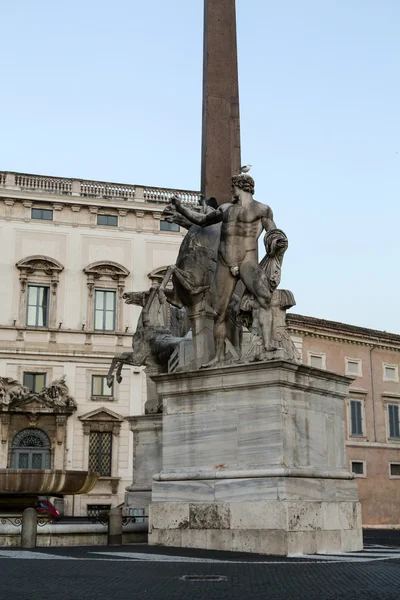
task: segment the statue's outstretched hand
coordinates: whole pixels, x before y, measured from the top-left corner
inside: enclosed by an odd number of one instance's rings
[[[172,206],[173,204],[179,212],[180,209],[182,204],[182,203],[178,195],[174,194],[171,199]]]

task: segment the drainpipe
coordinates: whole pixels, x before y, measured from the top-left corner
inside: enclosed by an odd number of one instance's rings
[[[373,349],[374,351],[376,347],[377,346],[373,345],[370,350],[370,370],[371,386],[372,402],[373,414],[374,436],[374,442],[378,441],[377,440],[376,427],[375,401],[374,381],[373,368],[373,364],[372,355]]]

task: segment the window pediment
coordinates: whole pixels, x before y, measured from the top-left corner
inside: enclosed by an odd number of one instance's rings
[[[120,423],[126,420],[122,416],[114,412],[107,408],[102,407],[80,416],[79,415],[79,419],[83,422],[88,422],[107,421],[115,423],[117,422]]]
[[[163,266],[165,267],[160,267],[155,269],[149,273],[148,274],[148,278],[153,282],[157,282],[161,283],[163,280],[166,274],[168,267],[169,266]]]
[[[102,407],[79,417],[82,422],[84,435],[88,435],[92,432],[112,432],[114,436],[119,436],[120,432],[121,424],[125,419],[118,414],[104,407]]]
[[[46,275],[50,277],[54,277],[54,275],[60,273],[64,269],[63,265],[54,259],[46,256],[40,255],[35,255],[23,259],[17,262],[16,266],[20,271],[26,273],[24,274],[29,275],[37,271],[44,271]]]
[[[84,273],[88,276],[98,279],[102,277],[106,277],[118,281],[122,278],[126,278],[129,274],[129,270],[123,266],[118,263],[113,262],[109,261],[98,261],[91,264],[83,269]]]

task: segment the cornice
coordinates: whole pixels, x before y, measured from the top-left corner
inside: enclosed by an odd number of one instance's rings
[[[377,347],[391,351],[400,352],[400,341],[399,343],[388,341],[381,341],[373,337],[360,339],[359,337],[354,337],[350,334],[327,332],[306,327],[306,325],[302,326],[288,324],[288,331],[293,335],[297,335],[307,337],[312,337],[318,339],[322,339],[331,341],[342,342],[356,346],[365,346],[370,348]]]

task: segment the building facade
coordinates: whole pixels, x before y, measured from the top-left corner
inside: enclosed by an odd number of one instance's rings
[[[346,405],[346,439],[348,467],[358,478],[359,499],[362,505],[363,525],[367,527],[400,527],[400,383],[399,376],[400,354],[400,335],[363,328],[325,320],[288,313],[287,319],[291,334],[302,353],[303,362],[309,365],[353,377]]]
[[[1,427],[0,467],[95,470],[101,474],[98,483],[90,495],[66,498],[64,509],[66,514],[85,515],[99,508],[122,503],[126,486],[132,482],[133,438],[124,417],[145,413],[146,377],[142,368],[125,366],[122,371],[123,381],[108,388],[106,378],[111,360],[116,354],[130,351],[133,334],[141,308],[124,304],[123,293],[131,291],[147,291],[167,266],[174,263],[182,237],[179,228],[163,220],[161,213],[173,193],[178,191],[188,204],[197,205],[199,194],[195,192],[116,184],[4,172],[0,172],[0,255],[2,311],[0,317],[0,376],[16,380],[37,394],[62,378],[77,407],[70,410],[53,410],[43,393],[40,402],[15,403],[12,414],[5,409],[0,411]]]

